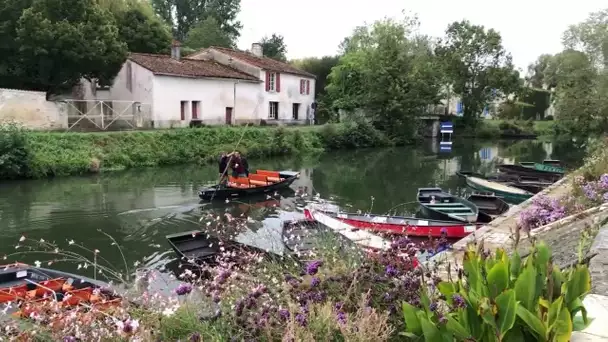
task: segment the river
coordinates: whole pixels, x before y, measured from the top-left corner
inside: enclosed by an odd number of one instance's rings
[[[198,200],[197,193],[199,186],[217,181],[217,166],[196,166],[192,165],[154,169],[133,170],[96,176],[4,182],[0,183],[0,255],[8,255],[8,261],[41,262],[46,266],[50,256],[29,251],[19,240],[22,235],[32,240],[54,241],[61,246],[90,257],[92,253],[77,246],[81,244],[92,250],[97,248],[103,257],[118,268],[124,269],[125,262],[131,270],[136,263],[161,269],[176,258],[165,239],[167,234],[200,229],[199,218],[210,213],[217,215],[228,211],[234,216],[245,215],[253,218],[247,239],[260,239],[262,244],[269,243],[270,235],[276,236],[282,220],[302,217],[301,213],[294,209],[296,202],[292,196],[257,206],[240,202],[211,205]],[[250,161],[251,168],[300,170],[302,176],[292,187],[301,187],[350,209],[382,213],[389,210],[409,212],[418,187],[439,186],[452,191],[460,191],[463,185],[455,174],[458,169],[491,172],[496,164],[523,161],[541,161],[547,158],[567,160],[572,166],[580,162],[581,156],[563,148],[556,152],[551,144],[534,141],[503,141],[491,143],[476,143],[472,141],[454,142],[453,151],[437,153],[437,143],[430,142],[414,147],[333,152],[313,158]],[[76,264],[58,262],[53,267],[78,273]],[[120,247],[120,251],[107,235],[111,236]],[[70,246],[68,240],[76,243]]]

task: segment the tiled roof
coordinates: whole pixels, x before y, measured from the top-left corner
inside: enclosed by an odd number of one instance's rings
[[[260,81],[259,79],[235,69],[221,64],[214,61],[200,60],[196,60],[184,58],[177,60],[168,55],[145,54],[139,53],[131,53],[128,59],[134,62],[158,75],[162,75],[193,78],[206,78],[204,77],[238,79],[256,81]]]
[[[315,75],[299,69],[289,64],[266,57],[258,57],[248,52],[240,51],[222,47],[217,47],[213,46],[209,48],[222,52],[242,61],[265,70],[298,75],[315,78]]]

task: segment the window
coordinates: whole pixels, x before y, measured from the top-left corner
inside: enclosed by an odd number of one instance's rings
[[[266,72],[266,91],[279,92],[280,92],[280,73],[268,72]]]
[[[200,101],[192,101],[192,119],[195,120],[199,118],[200,106]]]
[[[180,118],[182,121],[186,119],[186,117],[185,119],[186,113],[187,101],[182,101],[180,102],[181,114]]]
[[[300,94],[305,94],[306,84],[306,80],[302,79],[300,81]]]
[[[298,120],[299,118],[299,114],[300,104],[298,103],[293,103],[292,114],[292,119],[294,120]]]
[[[132,77],[132,64],[129,62],[127,62],[126,67],[126,88],[130,91],[132,91]]]
[[[273,120],[277,120],[278,118],[278,111],[279,103],[277,102],[269,102],[269,119]]]

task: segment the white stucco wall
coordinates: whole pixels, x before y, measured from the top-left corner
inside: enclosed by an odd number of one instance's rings
[[[292,121],[292,107],[294,103],[300,103],[298,121],[305,121],[308,113],[312,111],[311,106],[315,99],[315,79],[297,75],[281,73],[280,80],[280,92],[272,91],[266,91],[265,83],[261,85],[265,100],[265,119],[267,120],[269,116],[269,102],[279,102],[279,110],[277,120],[282,121]],[[300,80],[310,80],[310,89],[309,94],[300,94]],[[260,78],[265,81],[267,71],[261,71]]]
[[[162,76],[156,75],[154,79],[154,92],[155,96],[152,104],[155,127],[159,128],[182,127],[187,127],[192,117],[192,101],[200,101],[200,106],[198,118],[205,124],[225,124],[226,107],[233,107],[233,123],[255,121],[263,109],[263,97],[259,90],[260,84],[242,80],[238,81],[230,79],[196,79],[180,77]],[[185,120],[181,121],[181,101],[187,101]],[[236,84],[236,100],[234,94],[235,82]]]
[[[19,122],[27,128],[45,130],[66,129],[68,125],[66,103],[51,101],[46,101],[46,93],[42,92],[7,89],[0,89],[0,122]]]

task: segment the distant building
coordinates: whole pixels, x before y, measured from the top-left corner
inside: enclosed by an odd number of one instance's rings
[[[312,115],[314,99],[315,76],[288,64],[263,57],[260,44],[254,44],[252,53],[214,47],[202,50],[187,57],[181,57],[179,42],[174,42],[171,56],[134,53],[130,55],[115,78],[111,87],[102,89],[85,81],[83,100],[102,101],[106,121],[117,115],[135,116],[142,106],[149,108],[138,126],[150,126],[156,128],[187,127],[191,125],[206,124],[210,125],[227,124],[261,123],[274,124],[284,123],[305,124]],[[99,109],[94,113],[99,116]],[[89,108],[95,104],[89,103]]]

